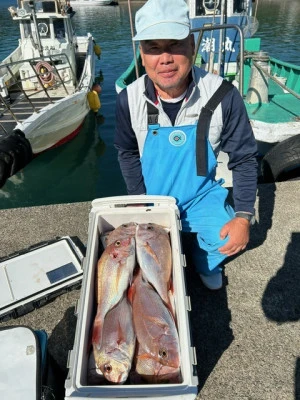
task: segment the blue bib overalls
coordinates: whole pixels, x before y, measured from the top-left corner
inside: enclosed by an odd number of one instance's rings
[[[193,125],[174,127],[162,127],[158,124],[148,126],[148,131],[141,160],[143,176],[146,188],[146,195],[167,195],[176,198],[181,217],[183,232],[196,232],[199,246],[193,253],[193,258],[198,272],[205,275],[210,275],[220,271],[219,264],[227,257],[218,251],[218,248],[225,244],[228,239],[220,240],[220,231],[224,224],[234,217],[234,210],[225,202],[229,191],[221,186],[223,180],[215,181],[217,161],[210,144],[206,138],[207,154],[207,176],[197,176],[196,165],[196,152],[195,148],[197,125]]]

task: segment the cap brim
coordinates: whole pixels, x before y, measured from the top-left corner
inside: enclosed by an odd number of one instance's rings
[[[134,36],[133,39],[134,41],[151,40],[167,39],[182,40],[188,36],[190,32],[189,26],[181,24],[175,23],[163,23],[165,24],[160,23],[147,28],[142,31]]]

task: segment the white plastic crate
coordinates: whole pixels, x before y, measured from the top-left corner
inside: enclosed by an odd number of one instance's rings
[[[138,400],[163,398],[168,399],[177,399],[194,400],[197,394],[198,379],[195,373],[196,358],[194,349],[191,345],[188,311],[190,311],[190,303],[189,298],[186,294],[184,273],[185,259],[181,249],[181,242],[179,232],[181,228],[178,209],[174,198],[165,196],[123,196],[93,200],[90,214],[87,249],[86,257],[84,261],[84,268],[82,290],[77,310],[78,316],[74,345],[69,357],[69,372],[65,385],[65,399],[75,398],[80,399],[95,398],[93,399],[127,398]],[[159,224],[169,229],[172,251],[174,295],[180,345],[181,369],[182,378],[181,383],[171,384],[154,384],[90,385],[87,378],[89,349],[92,327],[95,315],[95,275],[97,263],[101,253],[101,237],[118,226],[128,222],[145,223],[154,223]],[[139,207],[135,204],[144,204]]]

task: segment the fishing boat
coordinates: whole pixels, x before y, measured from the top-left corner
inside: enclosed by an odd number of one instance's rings
[[[79,132],[86,116],[90,110],[87,95],[94,81],[95,75],[95,53],[99,50],[90,32],[83,36],[75,36],[72,21],[75,12],[69,13],[65,0],[18,0],[17,7],[8,7],[12,18],[19,25],[20,33],[19,45],[0,64],[0,136],[8,136],[21,131],[31,144],[33,156],[69,141]]]
[[[194,60],[194,64],[210,72],[218,74],[234,84],[239,90],[243,98],[258,146],[260,166],[260,178],[262,182],[272,182],[300,178],[300,66],[285,62],[271,56],[261,48],[261,38],[254,36],[258,27],[258,22],[253,12],[253,5],[252,0],[188,0],[191,30],[195,37],[196,49]],[[135,79],[145,73],[141,61],[139,52],[133,43],[134,58],[128,68],[116,81],[116,91],[119,92]],[[221,152],[218,158],[218,176],[225,176],[226,186],[232,186],[232,176],[227,170],[227,155]]]
[[[95,6],[102,6],[115,5],[119,4],[115,1],[111,0],[72,0],[70,3],[72,7],[81,6],[90,6],[88,7]]]

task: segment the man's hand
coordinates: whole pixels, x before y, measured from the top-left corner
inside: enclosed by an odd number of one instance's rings
[[[229,239],[228,242],[223,246],[218,249],[220,253],[224,254],[228,256],[231,256],[245,249],[249,241],[250,222],[243,218],[236,217],[224,225],[220,232],[221,239],[225,239],[228,235]]]

